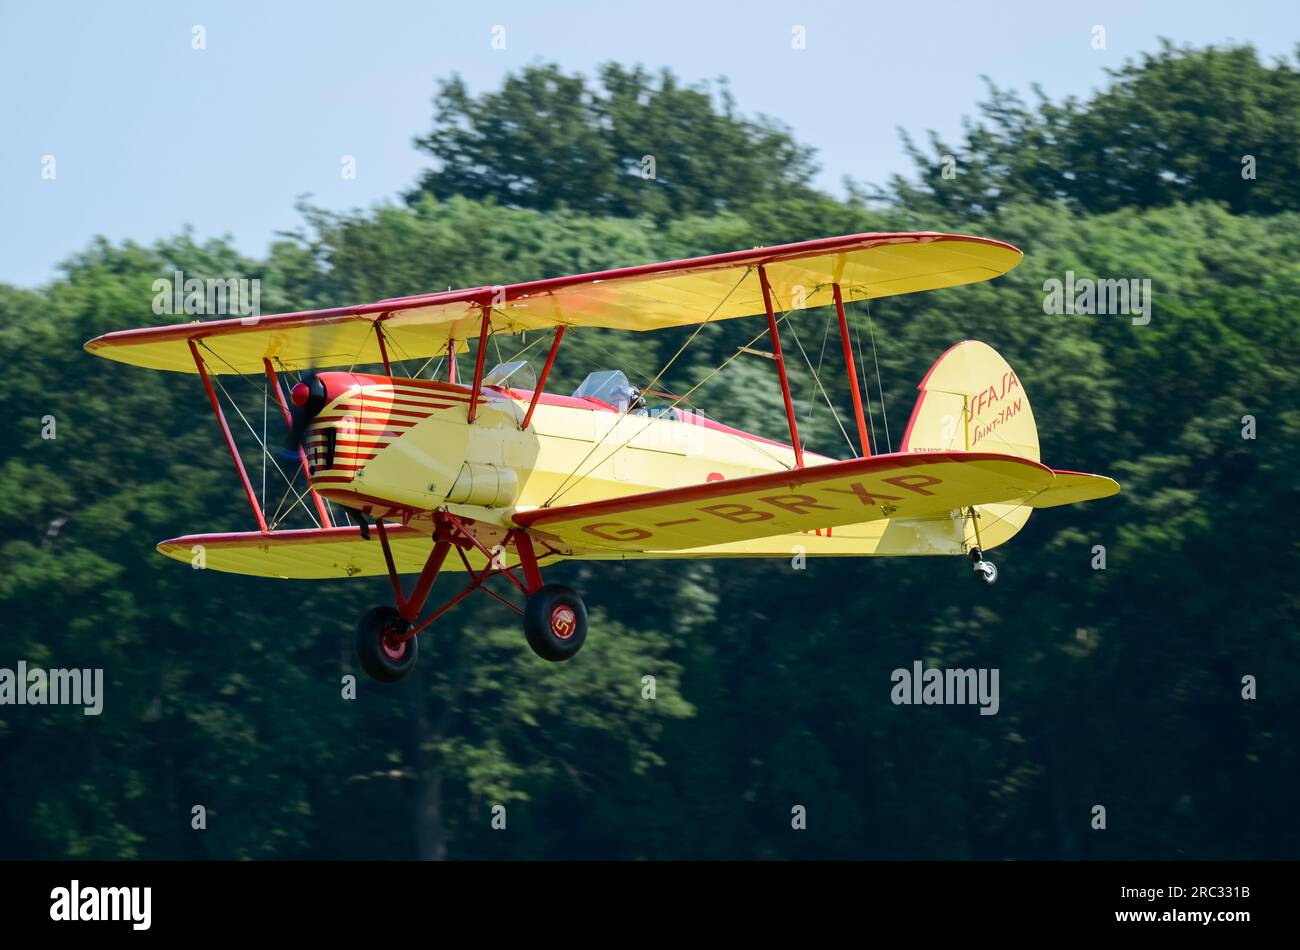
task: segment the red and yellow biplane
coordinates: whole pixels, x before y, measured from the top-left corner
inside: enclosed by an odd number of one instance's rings
[[[1015,373],[992,348],[978,341],[960,342],[938,358],[925,378],[898,451],[873,454],[844,304],[997,278],[1018,264],[1022,253],[1008,244],[977,237],[926,232],[858,234],[561,278],[384,300],[363,306],[106,333],[85,345],[91,353],[134,365],[199,374],[256,520],[257,531],[182,536],[157,545],[163,554],[221,571],[281,578],[389,577],[395,604],[369,610],[356,629],[357,653],[364,670],[381,681],[397,681],[415,665],[419,632],[476,589],[521,612],[527,641],[539,657],[555,661],[574,657],[587,635],[587,611],[575,590],[542,581],[542,566],[566,559],[964,555],[986,584],[997,578],[985,552],[1017,534],[1032,510],[1106,497],[1120,489],[1113,479],[1043,466],[1032,409]],[[747,316],[766,316],[766,328],[739,352],[771,361],[789,428],[789,444],[752,435],[684,407],[685,399],[631,386],[622,371],[593,372],[571,396],[545,392],[545,384],[566,331],[589,327],[640,331],[702,325]],[[834,306],[857,430],[859,456],[841,461],[802,448],[779,327],[807,308]],[[258,377],[291,431],[293,478],[287,480],[316,527],[288,530],[260,504],[217,394],[225,373]],[[527,360],[512,360],[485,371],[489,337],[530,333],[550,347],[534,383]],[[435,578],[447,569],[468,574],[465,588],[422,618]],[[442,379],[396,376],[392,363],[437,358]],[[506,578],[523,594],[523,608],[486,586],[492,578]],[[462,382],[456,362],[474,340],[472,376]],[[402,574],[419,574],[408,591]]]

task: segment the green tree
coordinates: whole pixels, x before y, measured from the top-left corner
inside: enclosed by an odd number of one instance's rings
[[[1085,101],[1073,98],[1054,104],[1035,86],[1037,102],[1032,108],[1018,95],[989,83],[989,98],[980,105],[980,119],[966,122],[962,141],[950,144],[931,132],[927,152],[904,133],[904,140],[916,168],[916,183],[897,175],[878,195],[920,213],[954,214],[971,220],[984,217],[1011,201],[1065,201],[1077,209],[1093,213],[1214,200],[1239,213],[1271,214],[1300,208],[1300,189],[1292,172],[1300,162],[1300,71],[1286,58],[1266,66],[1252,46],[1178,48],[1165,41],[1158,53],[1146,54],[1110,73],[1111,84]]]
[[[685,86],[666,69],[656,76],[641,68],[607,64],[599,69],[598,84],[567,74],[554,64],[526,67],[520,74],[508,76],[500,90],[473,97],[459,76],[441,83],[435,101],[434,130],[416,140],[416,146],[438,160],[409,199],[425,193],[440,197],[494,198],[503,205],[549,211],[560,208],[627,217],[647,215],[658,218],[741,209],[765,197],[813,194],[808,182],[815,171],[809,149],[796,143],[784,127],[764,117],[754,119],[739,115],[724,83],[716,97],[707,85]]]

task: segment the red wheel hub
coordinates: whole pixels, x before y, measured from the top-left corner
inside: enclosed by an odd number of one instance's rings
[[[550,617],[550,626],[554,635],[561,640],[566,640],[572,637],[576,632],[576,615],[572,608],[565,605],[559,605],[552,610]]]
[[[396,660],[400,660],[405,654],[407,647],[406,642],[400,639],[396,632],[390,629],[385,631],[381,639],[381,646],[385,654],[389,659]]]

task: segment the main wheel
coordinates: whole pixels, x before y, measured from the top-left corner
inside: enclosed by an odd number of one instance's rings
[[[524,623],[526,638],[532,650],[543,659],[556,662],[570,659],[579,651],[585,641],[587,629],[587,612],[581,597],[573,590],[563,585],[548,584],[541,587],[528,598],[524,613]]]
[[[975,563],[974,568],[976,574],[978,578],[988,585],[992,585],[996,582],[998,574],[996,566],[993,562],[985,560],[981,560]]]
[[[418,638],[399,639],[410,626],[395,608],[380,605],[367,612],[357,626],[355,641],[356,651],[360,665],[367,674],[378,681],[389,683],[401,680],[414,668],[418,657]]]

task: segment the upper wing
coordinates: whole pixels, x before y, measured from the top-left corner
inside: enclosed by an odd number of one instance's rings
[[[914,518],[979,505],[1025,499],[1050,488],[1056,476],[1050,468],[1021,457],[987,453],[923,452],[883,455],[564,507],[517,511],[514,521],[563,554],[593,549],[628,551],[663,551],[697,547],[889,518]]]
[[[556,326],[648,330],[765,313],[756,267],[764,266],[777,308],[816,307],[831,303],[831,283],[839,283],[845,300],[869,299],[972,283],[999,276],[1020,263],[1022,252],[1007,244],[979,237],[920,232],[852,235],[523,283],[392,299],[354,307],[143,328],[106,334],[88,342],[85,348],[96,355],[151,368],[196,372],[187,341],[199,341],[210,373],[262,374],[264,357],[287,369],[378,363],[382,360],[375,325],[381,324],[390,355],[407,360],[445,354],[449,338],[459,343],[478,335],[483,306],[492,306],[492,332],[509,333]]]

